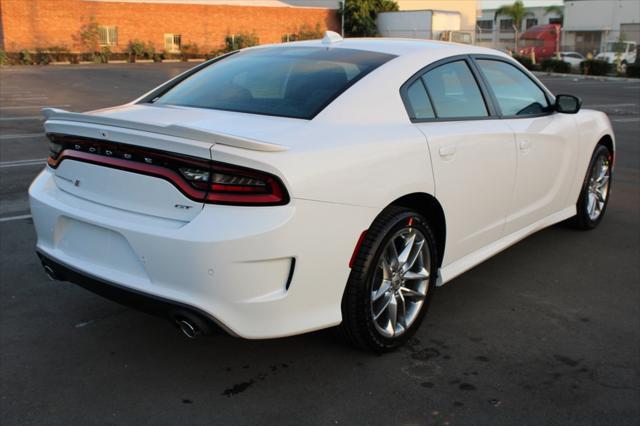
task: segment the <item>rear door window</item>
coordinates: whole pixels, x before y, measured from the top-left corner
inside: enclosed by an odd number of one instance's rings
[[[423,80],[432,102],[437,118],[461,118],[484,117],[488,116],[486,105],[478,85],[465,61],[461,60],[445,64],[431,70],[424,74]]]
[[[430,119],[435,118],[435,114],[428,97],[424,84],[420,78],[410,85],[407,91],[407,99],[411,110],[410,113],[412,119]]]

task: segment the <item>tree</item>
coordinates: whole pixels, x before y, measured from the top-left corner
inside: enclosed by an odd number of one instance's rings
[[[545,16],[552,14],[558,15],[561,26],[564,18],[564,6],[556,5],[552,5],[545,8]],[[561,60],[560,53],[561,46],[561,42],[560,37],[561,37],[561,33],[557,34],[556,43],[556,55],[558,60]]]
[[[563,21],[564,13],[564,7],[560,5],[552,5],[545,8],[545,16],[548,15],[553,14],[558,15],[559,18],[561,22]]]
[[[369,37],[377,35],[376,17],[379,12],[395,11],[399,10],[397,3],[393,0],[342,0],[340,8],[338,12],[344,18],[344,24],[345,36],[358,36]]]
[[[511,5],[506,5],[502,6],[496,10],[494,17],[494,22],[498,21],[497,20],[498,16],[505,16],[511,18],[513,21],[513,27],[515,34],[514,48],[514,53],[518,53],[518,41],[519,31],[522,26],[522,22],[525,18],[529,16],[533,16],[532,12],[527,11],[522,1],[523,0],[517,0]]]
[[[75,39],[82,47],[86,52],[94,52],[98,51],[99,45],[99,27],[97,23],[92,16],[89,21],[89,22],[83,25],[80,29],[79,33]]]

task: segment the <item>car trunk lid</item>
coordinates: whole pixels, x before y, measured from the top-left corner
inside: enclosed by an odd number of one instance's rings
[[[213,148],[216,144],[232,146],[246,150],[271,152],[284,151],[287,147],[260,141],[253,138],[232,135],[204,126],[208,112],[195,109],[166,108],[149,106],[131,105],[83,114],[54,109],[42,110],[46,118],[45,127],[55,149],[62,151],[59,162],[50,158],[49,164],[53,169],[58,187],[66,192],[97,203],[137,213],[184,221],[191,221],[203,207],[208,187],[205,181],[197,181],[199,175],[204,176],[211,164]]]

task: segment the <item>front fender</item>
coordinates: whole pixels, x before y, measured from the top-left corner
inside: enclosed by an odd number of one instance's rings
[[[577,202],[592,154],[596,146],[603,138],[610,137],[614,148],[614,159],[615,157],[615,137],[611,123],[607,115],[603,112],[587,109],[582,109],[576,116],[578,131],[578,136],[580,140],[578,146],[576,175],[574,183],[570,192],[570,201]]]

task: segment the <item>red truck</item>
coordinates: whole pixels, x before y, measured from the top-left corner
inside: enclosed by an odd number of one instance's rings
[[[532,51],[534,52],[536,61],[552,57],[555,53],[559,51],[560,43],[561,27],[557,24],[545,24],[531,27],[520,35],[519,48],[519,53],[522,55],[531,56]]]

